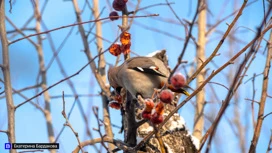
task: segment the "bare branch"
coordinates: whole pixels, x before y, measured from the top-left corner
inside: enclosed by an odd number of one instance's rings
[[[88,23],[101,21],[110,19],[108,18],[110,17],[106,17],[104,18],[93,20],[83,22],[79,22],[77,23],[64,26],[63,26],[56,28],[46,31],[42,32],[29,35],[25,37],[20,38],[13,41],[9,42],[9,46],[10,45],[14,43],[22,40],[28,38],[35,36],[44,34],[52,32],[58,30],[74,26],[82,25]],[[158,14],[150,14],[150,15],[134,16],[130,16],[127,18],[140,18],[147,17],[158,16]],[[122,18],[124,17],[120,16],[118,17]]]
[[[0,34],[2,50],[2,57],[3,65],[2,69],[4,78],[5,94],[6,98],[7,114],[8,120],[8,140],[10,143],[14,143],[16,142],[15,135],[15,109],[13,101],[12,92],[11,78],[10,73],[9,50],[8,45],[8,41],[6,36],[5,17],[5,0],[0,0]],[[11,153],[15,153],[18,152],[14,149],[10,150]]]
[[[238,13],[232,22],[228,27],[228,28],[221,39],[213,52],[207,59],[197,70],[187,81],[188,85],[192,80],[196,79],[195,78],[202,70],[215,56],[224,42],[224,41],[237,21],[242,14],[243,11],[246,6],[247,2],[247,0],[245,0]]]
[[[101,138],[101,143],[103,147],[108,151],[106,152],[110,152],[109,148],[106,146],[103,140],[103,136],[104,137],[102,134],[100,126],[101,126],[100,123],[99,117],[98,114],[98,107],[93,106],[95,107],[93,107],[93,112],[96,118],[98,126],[98,129],[96,130],[99,134]],[[114,145],[111,147],[113,147],[112,150],[114,149]]]
[[[257,123],[254,132],[253,139],[252,139],[249,151],[249,153],[255,153],[257,145],[261,131],[263,121],[264,117],[264,113],[265,105],[267,94],[268,85],[269,77],[269,73],[271,65],[272,53],[272,48],[269,48],[267,52],[267,55],[266,62],[263,74],[263,80],[262,91],[259,108],[258,115]],[[272,31],[270,34],[270,43],[272,40]],[[268,12],[270,12],[269,10]],[[270,9],[271,11],[271,8]]]
[[[269,144],[268,142],[267,152],[265,153],[269,153],[272,149],[270,146],[272,143],[272,130],[269,132],[271,132],[270,137]]]
[[[197,3],[196,11],[189,29],[188,35],[186,35],[186,37],[182,51],[178,58],[176,66],[174,68],[169,76],[168,82],[170,83],[170,80],[172,76],[178,68],[181,63],[183,57],[187,47],[189,41],[192,35],[192,32],[193,26],[195,22],[199,12],[199,0]],[[170,8],[170,5],[169,6]]]
[[[75,136],[78,142],[79,146],[78,146],[82,152],[83,153],[84,153],[84,151],[82,147],[81,146],[81,142],[80,142],[78,134],[74,129],[70,123],[67,117],[65,110],[65,102],[64,95],[64,91],[62,92],[63,94],[63,109],[62,114],[66,121],[66,123],[64,125],[69,127],[71,129]]]
[[[259,26],[257,35],[255,36],[255,42],[254,40],[251,47],[251,48],[249,52],[246,56],[245,58],[240,65],[238,71],[237,71],[234,79],[231,86],[229,91],[227,95],[221,108],[220,109],[218,114],[215,120],[212,125],[209,129],[206,134],[209,133],[210,133],[210,137],[207,146],[206,153],[209,152],[210,147],[213,137],[214,134],[220,120],[230,102],[231,99],[234,94],[235,88],[236,87],[241,74],[246,64],[250,58],[254,53],[254,48],[258,39],[256,39],[256,38],[260,38],[263,37],[263,34],[261,30],[264,25],[263,26],[263,23]],[[245,0],[241,9],[244,7],[247,2],[247,0]],[[270,13],[270,11],[267,12]],[[271,24],[270,26],[272,26]]]
[[[197,49],[196,53],[197,57],[199,60],[197,60],[197,67],[199,67],[204,63],[201,61],[205,60],[205,56],[206,36],[205,37],[206,30],[206,4],[205,0],[199,0],[199,7],[203,8],[200,11],[199,9],[198,28],[198,32]],[[205,104],[205,89],[202,89],[196,96],[196,105],[195,110],[194,123],[193,136],[200,140],[202,138],[202,134],[204,127],[204,117],[203,113]],[[202,69],[201,73],[197,76],[197,80],[196,85],[198,88],[201,84],[201,82],[205,80],[205,69]]]
[[[35,47],[37,51],[39,63],[39,72],[41,75],[41,87],[44,91],[47,87],[47,80],[45,64],[44,53],[42,46],[43,44],[43,40],[40,34],[37,37],[37,42],[35,46]],[[54,131],[53,126],[51,112],[50,96],[48,91],[45,91],[43,95],[45,102],[45,111],[46,113],[44,114],[46,119],[48,136],[49,142],[52,143],[55,141]],[[39,9],[39,0],[35,0],[33,5],[34,11],[34,16],[36,20],[36,25],[35,27],[36,33],[40,33],[41,31],[41,17],[42,19],[41,13]],[[52,153],[54,153],[57,151],[53,149],[49,151]]]
[[[209,83],[218,85],[223,87],[228,90],[230,89],[226,86],[220,83],[216,82],[209,81],[211,82],[207,82]]]
[[[260,102],[252,99],[246,98],[245,99],[245,100],[250,101],[253,103],[254,102],[258,104],[260,104]]]
[[[102,100],[103,104],[103,119],[106,124],[104,126],[106,135],[110,137],[113,137],[112,127],[111,125],[111,121],[109,113],[109,109],[108,104],[109,102],[106,96],[107,95],[101,95]],[[98,63],[98,70],[102,80],[105,84],[107,82],[106,73],[106,62],[104,57],[104,53],[99,56]],[[96,22],[95,21],[96,31],[96,35],[100,37],[96,37],[97,45],[97,49],[98,53],[102,52],[103,46],[103,42],[101,38],[102,36],[102,25],[100,21]],[[98,19],[100,15],[99,10],[99,0],[93,0],[93,6],[94,4],[93,10],[94,16],[97,20]],[[103,141],[102,144],[107,151],[112,150],[114,149],[114,145],[110,144],[108,144],[108,149],[105,145]],[[106,90],[102,88],[103,92],[109,92],[107,91],[103,91]],[[95,110],[93,108],[93,110],[95,114]],[[98,116],[97,117],[98,119]],[[100,130],[100,127],[99,128]]]
[[[257,40],[268,31],[272,28],[272,25],[270,25],[263,30],[260,35],[258,35],[250,42],[241,50],[228,61],[223,65],[215,71],[214,70],[211,74],[194,92],[181,103],[165,118],[163,123],[160,124],[158,128],[160,128],[170,119],[172,115],[176,112],[192,98],[201,90],[202,90],[205,85],[215,76],[229,65],[237,58],[243,53]],[[138,144],[134,149],[135,150],[139,149],[147,140],[149,140],[154,133],[154,132],[155,131],[151,132],[140,142]],[[207,132],[206,135],[208,135]],[[203,144],[204,140],[202,143]]]

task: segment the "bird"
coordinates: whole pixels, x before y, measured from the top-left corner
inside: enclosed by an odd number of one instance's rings
[[[108,78],[110,86],[114,88],[118,95],[123,87],[124,88],[129,91],[134,98],[137,98],[139,94],[143,98],[151,98],[154,92],[154,88],[159,89],[166,85],[166,87],[173,91],[173,92],[182,93],[189,96],[189,93],[185,90],[181,88],[177,89],[172,86],[172,85],[167,83],[169,75],[170,75],[170,71],[166,64],[165,60],[162,55],[166,53],[163,51],[151,57],[141,56],[131,58],[127,60],[119,66],[115,67],[110,67],[108,71]]]

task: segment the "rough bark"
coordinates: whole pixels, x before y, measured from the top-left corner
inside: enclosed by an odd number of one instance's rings
[[[5,17],[5,2],[4,0],[0,0],[0,35],[2,47],[2,58],[3,62],[2,69],[4,77],[5,94],[6,98],[6,103],[8,112],[7,117],[8,115],[8,128],[7,132],[8,138],[9,143],[14,143],[16,142],[15,135],[15,109],[13,101],[12,92],[11,78],[10,71],[9,54],[8,41],[6,36]],[[11,151],[10,149],[10,153],[16,153],[16,150],[12,149]]]

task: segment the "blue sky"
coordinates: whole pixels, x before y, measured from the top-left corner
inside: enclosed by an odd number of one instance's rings
[[[169,65],[173,68],[181,51],[184,42],[157,32],[148,30],[148,28],[155,28],[181,38],[185,37],[183,26],[177,25],[178,21],[167,6],[161,5],[140,12],[136,15],[159,14],[159,17],[137,18],[129,31],[132,36],[132,51],[140,55],[145,55],[155,50],[166,49],[169,57]],[[241,123],[244,127],[246,146],[246,150],[248,150],[252,137],[253,133],[250,102],[243,100],[247,98],[251,99],[252,95],[252,83],[251,81],[239,87],[239,96],[238,101],[232,100],[222,120],[219,125],[215,144],[223,146],[217,148],[213,146],[211,152],[240,152],[238,139],[233,132],[230,123],[226,121],[226,118],[233,120],[237,114],[234,113],[236,108],[239,110],[240,114]],[[38,61],[35,48],[26,39],[10,45],[10,54],[12,85],[14,89],[19,89],[36,84],[38,69]],[[30,142],[48,142],[45,121],[43,114],[29,103],[19,108],[16,112],[16,138],[17,142],[25,143]],[[235,41],[232,56],[236,53],[248,42],[256,35],[247,27],[255,32],[263,17],[263,6],[261,0],[258,0],[246,8],[234,28],[236,37],[243,42]],[[68,75],[72,75],[88,62],[83,50],[83,46],[76,26],[71,35],[58,56],[61,60]],[[48,29],[52,29],[58,27],[74,23],[76,19],[72,3],[71,1],[49,1],[42,17]],[[207,21],[208,24],[214,24],[219,20],[227,16],[240,7],[243,1],[214,1],[208,0],[209,14]],[[88,66],[78,75],[71,79],[79,94],[98,94],[100,90]],[[33,13],[33,9],[31,1],[16,1],[13,6],[12,13],[8,13],[9,7],[8,1],[6,1],[6,15],[20,28]],[[215,117],[220,106],[220,102],[225,99],[228,90],[216,85],[212,85],[215,89],[220,100],[216,102],[209,86],[204,89],[207,91],[207,101],[213,102],[205,107],[205,114]],[[206,47],[206,55],[209,56],[216,46],[228,26],[235,16],[231,16],[220,24],[208,39],[208,43]],[[174,0],[172,6],[180,18],[191,21],[195,11],[195,2]],[[62,98],[51,100],[52,117],[56,136],[61,129],[65,121],[61,114],[62,108]],[[95,119],[91,110],[91,106],[98,106],[101,113],[102,107],[100,97],[82,97],[80,100],[88,116],[90,123],[89,128],[97,127]],[[85,134],[85,123],[82,118],[76,105],[71,115],[70,121],[74,128],[78,132],[81,141],[89,139]],[[58,152],[70,152],[78,144],[70,128],[66,128],[60,138],[61,148]],[[253,76],[254,73],[259,74],[263,71],[266,54],[262,54],[266,44],[263,40],[260,50],[247,74],[246,80]],[[257,149],[257,152],[265,152],[268,144],[271,126],[270,122],[272,117],[268,116],[264,121],[261,135]],[[121,25],[121,20],[112,22],[108,21],[102,25],[103,37],[110,41],[114,41],[119,32],[117,25]],[[196,100],[193,99],[178,111],[183,116],[190,131],[193,129],[194,109],[192,103]],[[231,71],[234,75],[239,63],[243,58],[243,54],[240,59],[216,76],[212,81],[219,82],[229,87],[231,83],[225,76]],[[214,63],[219,66],[223,65],[229,58],[231,50],[229,39],[227,39],[219,51],[221,55],[213,59]],[[55,60],[47,73],[48,85],[51,85],[63,78]],[[57,49],[61,43],[71,29],[71,27],[50,33]],[[5,99],[0,98],[0,129],[7,129],[7,115]],[[67,95],[72,93],[66,81],[49,90],[50,96],[61,95],[63,90]],[[195,62],[196,49],[191,40],[187,48],[184,58],[188,63]],[[46,65],[47,66],[53,55],[46,35],[43,35],[44,39],[43,44]],[[112,122],[120,126],[121,120],[120,112],[115,110],[110,109],[111,116],[113,120]],[[255,100],[259,102],[261,92],[262,76],[256,78],[255,82],[257,90]],[[111,9],[105,0],[100,1],[100,9],[104,8],[101,17],[107,17]],[[165,3],[165,0],[146,0],[141,2],[141,7],[159,3]],[[66,98],[66,111],[70,110],[75,98]],[[83,21],[90,20],[91,12],[87,9],[82,15]],[[107,62],[113,64],[116,58],[106,52],[105,57]],[[265,114],[271,112],[271,99],[267,98]],[[24,95],[30,98],[36,93],[35,89],[22,92]],[[92,55],[95,56],[97,52],[95,41],[90,44]],[[0,145],[7,142],[7,136],[0,132]],[[24,101],[20,96],[14,95],[14,103],[16,105]],[[135,9],[136,0],[130,0],[128,6],[129,10]],[[44,104],[42,95],[41,96],[32,101],[39,103],[42,107]],[[118,134],[119,128],[113,128],[115,134],[115,138],[122,139],[122,135]],[[208,64],[209,72],[217,68],[212,64]],[[165,19],[171,19],[174,23],[159,21],[160,18]],[[197,39],[197,27],[195,26],[193,30],[193,36]],[[105,41],[103,43],[105,50],[111,44]],[[210,126],[210,122],[206,120],[205,130]],[[80,9],[84,6],[84,1],[79,1]],[[35,26],[35,22],[33,19],[29,27],[31,28]],[[92,25],[87,24],[83,26],[88,30]],[[255,104],[255,119],[257,113],[258,105]],[[92,147],[88,147],[85,151],[93,152]],[[13,29],[9,23],[7,23],[7,30]],[[271,85],[268,90],[268,94],[272,95]],[[98,133],[93,131],[94,137],[99,137]],[[195,81],[190,85],[195,89]],[[14,39],[23,37],[21,35],[17,35]],[[269,32],[264,36],[268,40]],[[0,146],[0,153],[5,152]],[[0,72],[0,77],[3,78],[2,70]],[[145,25],[145,28],[139,26],[139,24]],[[36,36],[30,39],[36,41]],[[45,0],[39,1],[43,5]],[[33,32],[26,31],[26,35]],[[249,0],[248,4],[254,1]],[[266,8],[269,6],[266,1]],[[4,84],[0,84],[2,88]],[[91,40],[93,36],[88,39]]]

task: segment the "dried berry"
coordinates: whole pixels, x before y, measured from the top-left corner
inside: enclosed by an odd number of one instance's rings
[[[170,81],[171,79],[171,85],[172,83],[173,87],[177,89],[185,86],[186,82],[186,80],[184,76],[180,73],[176,73],[178,74],[174,74],[171,78]]]
[[[119,18],[119,16],[117,12],[115,11],[114,11],[110,13],[109,16],[110,20],[115,21],[113,20],[118,20]]]
[[[118,102],[114,101],[112,102],[111,102],[107,105],[110,107],[118,110],[122,107],[121,106]]]
[[[115,10],[117,11],[121,11],[125,8],[126,4],[127,3],[122,0],[114,0],[112,5]]]
[[[115,95],[114,97],[114,101],[115,100],[120,104],[122,104],[123,100],[122,101],[122,96],[120,95]]]
[[[150,121],[154,124],[159,124],[163,122],[163,115],[161,115],[155,112],[155,113],[151,115],[151,120]]]
[[[166,89],[167,90],[162,90],[160,93],[159,97],[162,102],[170,104],[172,101],[174,97],[172,92],[170,90]]]
[[[120,41],[122,45],[126,45],[130,44],[131,40],[131,34],[126,31],[124,31],[120,36]]]
[[[130,49],[131,43],[129,42],[130,43],[126,45],[122,45],[120,49],[122,53],[126,55],[127,54],[129,54],[131,50]]]
[[[143,112],[142,113],[142,117],[145,119],[151,119],[151,114],[152,110],[154,107],[154,103],[152,99],[145,99],[145,107]]]
[[[164,111],[164,104],[161,102],[157,103],[157,104],[155,108],[155,113],[160,114],[158,115],[163,115]]]
[[[114,44],[110,46],[109,51],[112,55],[117,56],[121,54],[121,46],[118,44]]]
[[[154,107],[154,103],[152,99],[145,99],[145,109],[144,110],[148,112],[151,112]]]

